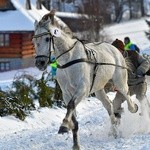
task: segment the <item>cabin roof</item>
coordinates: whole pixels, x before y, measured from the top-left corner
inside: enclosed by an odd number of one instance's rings
[[[11,0],[11,1],[13,5],[16,9],[17,10],[1,11],[0,12],[0,32],[7,32],[24,31],[34,31],[34,24],[35,20],[39,21],[43,16],[44,15],[49,12],[42,4],[42,9],[40,10],[37,9],[35,5],[36,5],[36,0],[32,0],[31,3],[31,10],[27,10],[25,6],[25,0]],[[62,22],[64,24],[66,24],[57,17],[64,18],[62,17],[69,18],[77,18],[83,16],[81,15],[80,15],[72,13],[56,12],[56,18]]]
[[[10,10],[12,11],[6,11],[0,12],[0,31],[32,31],[34,30],[34,26],[32,21],[18,10],[12,10],[14,11]]]

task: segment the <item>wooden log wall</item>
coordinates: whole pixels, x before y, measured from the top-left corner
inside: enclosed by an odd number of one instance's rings
[[[23,34],[22,39],[22,51],[21,52],[22,58],[25,58],[33,56],[35,53],[34,47],[32,42],[32,38],[33,34],[29,33],[31,34]]]
[[[9,34],[10,38],[10,44],[11,45],[7,46],[0,47],[0,57],[3,58],[17,58],[21,57],[21,49],[22,43],[21,45],[22,41],[22,35],[19,33],[17,33],[13,34],[11,33]]]
[[[1,47],[0,48],[0,58],[25,58],[33,56],[35,53],[35,52],[32,41],[32,35],[34,34],[30,33],[10,33],[10,44],[9,46]]]
[[[6,6],[8,2],[8,0],[0,0],[0,8],[6,7]]]

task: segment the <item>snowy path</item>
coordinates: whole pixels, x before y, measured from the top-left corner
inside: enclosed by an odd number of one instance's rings
[[[81,150],[150,150],[150,119],[144,116],[144,117],[139,116],[139,110],[136,114],[132,114],[128,111],[126,106],[126,102],[122,105],[125,107],[125,111],[122,117],[121,124],[119,129],[122,133],[122,137],[115,139],[112,137],[108,136],[109,131],[110,127],[110,121],[107,113],[100,101],[95,98],[89,98],[82,101],[77,108],[77,112],[79,124],[79,132],[82,149]],[[72,138],[71,131],[69,134],[61,135],[57,134],[60,125],[62,120],[66,113],[66,109],[61,109],[56,107],[51,109],[47,108],[42,108],[37,111],[33,111],[24,121],[20,121],[20,120],[12,116],[0,117],[0,150],[71,150],[72,144]],[[8,73],[1,73],[0,77],[3,77],[3,80],[0,80],[0,85],[5,87],[12,80],[12,76],[16,75],[16,71],[12,71]],[[148,83],[148,87],[147,96],[150,102],[150,77]],[[28,70],[34,75],[39,75],[41,74],[32,68]],[[108,96],[113,99],[115,93],[110,93]],[[138,102],[133,95],[132,99]]]
[[[110,128],[109,119],[106,110],[102,107],[101,102],[94,98],[91,98],[82,102],[78,107],[78,112],[79,117],[78,118],[80,126],[80,134],[81,140],[82,150],[116,150],[120,149],[129,150],[149,150],[150,146],[150,135],[148,132],[150,129],[149,121],[146,121],[146,118],[142,118],[137,114],[130,114],[126,109],[122,119],[122,124],[120,128],[122,132],[123,137],[116,139],[108,136],[109,126]],[[57,108],[53,109],[43,108],[37,112],[33,112],[31,116],[27,117],[25,122],[20,121],[15,118],[11,117],[7,117],[1,118],[0,123],[4,118],[5,122],[8,118],[11,125],[11,119],[18,127],[13,130],[13,126],[6,125],[5,132],[0,129],[0,149],[3,150],[63,150],[71,150],[72,140],[71,133],[64,135],[59,135],[57,134],[59,126],[64,115],[66,111],[65,109],[61,109]]]

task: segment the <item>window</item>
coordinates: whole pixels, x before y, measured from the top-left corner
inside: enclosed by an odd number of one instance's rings
[[[9,34],[0,34],[0,47],[9,46],[10,41],[9,36]]]
[[[5,71],[11,70],[10,69],[10,62],[0,62],[0,72]]]

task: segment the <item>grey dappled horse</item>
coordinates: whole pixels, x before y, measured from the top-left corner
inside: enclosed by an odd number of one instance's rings
[[[54,17],[54,12],[49,12],[51,13],[45,15],[40,21],[35,23],[35,34],[33,40],[35,46],[36,52],[36,66],[41,70],[45,70],[49,62],[49,58],[53,52],[58,62],[57,79],[59,83],[63,93],[63,99],[67,107],[67,112],[58,132],[62,134],[68,132],[71,128],[73,135],[73,140],[74,144],[73,146],[73,150],[80,150],[80,147],[78,133],[78,123],[76,119],[75,112],[76,106],[86,97],[91,93],[95,92],[96,96],[102,103],[108,112],[111,121],[112,127],[116,127],[119,119],[115,116],[112,103],[109,99],[104,90],[104,87],[109,80],[111,79],[119,91],[126,97],[129,111],[133,113],[137,112],[137,105],[132,102],[129,95],[127,94],[128,90],[127,79],[127,68],[125,60],[119,51],[115,47],[110,44],[104,43],[94,43],[84,44],[77,39],[73,37],[72,33],[67,26]],[[114,134],[116,134],[114,129]]]

